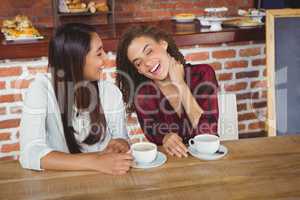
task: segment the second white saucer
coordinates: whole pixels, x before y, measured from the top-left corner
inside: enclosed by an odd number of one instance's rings
[[[199,159],[204,160],[215,160],[219,159],[223,157],[228,153],[228,149],[223,145],[220,145],[220,147],[218,151],[218,152],[222,152],[224,153],[219,153],[209,154],[199,153],[196,149],[191,146],[188,147],[188,150],[191,155]]]

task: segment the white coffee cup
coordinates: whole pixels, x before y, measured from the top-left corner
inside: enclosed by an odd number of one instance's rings
[[[139,143],[132,144],[131,147],[132,154],[134,158],[134,160],[138,163],[150,163],[154,161],[157,155],[157,145],[153,143],[147,142],[137,142]]]
[[[205,134],[201,134],[203,135],[198,135],[193,138],[189,140],[189,145],[196,149],[199,153],[209,154],[213,154],[214,153],[219,149],[220,143],[219,137],[215,135]]]

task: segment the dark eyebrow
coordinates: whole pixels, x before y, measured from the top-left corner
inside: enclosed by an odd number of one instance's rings
[[[144,52],[149,45],[150,44],[146,44],[144,47],[142,52]],[[135,63],[138,59],[139,58],[135,58],[132,62],[133,63]]]
[[[144,47],[142,52],[144,52],[149,45],[150,44],[146,44],[145,47]]]

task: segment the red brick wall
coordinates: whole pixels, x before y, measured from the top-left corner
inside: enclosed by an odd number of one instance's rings
[[[244,43],[237,43],[208,46],[201,46],[191,50],[187,50],[186,58],[193,63],[207,63],[212,65],[216,72],[218,81],[220,86],[221,92],[234,93],[237,99],[239,134],[241,136],[246,133],[256,133],[265,130],[265,124],[264,120],[266,116],[266,108],[267,104],[266,100],[267,96],[266,89],[267,88],[265,62],[265,45],[262,43],[242,42]]]
[[[116,0],[116,21],[119,22],[146,21],[151,21],[161,19],[168,19],[176,13],[187,12],[191,12],[197,14],[202,14],[205,7],[225,6],[229,8],[229,14],[234,14],[238,8],[248,8],[254,6],[254,0]],[[28,15],[36,25],[47,26],[53,26],[52,9],[52,0],[1,0],[0,7],[0,24],[2,20],[20,14]]]
[[[225,6],[229,8],[229,13],[227,13],[231,15],[237,13],[237,9],[242,8],[248,8],[254,6],[254,0],[123,0],[121,1],[116,1],[116,15],[117,21],[121,22],[134,21],[148,21],[160,19],[168,19],[178,13],[186,12],[190,12],[198,15],[202,15],[205,7],[214,7]]]
[[[246,133],[256,133],[264,130],[264,118],[266,115],[266,90],[265,45],[264,43],[243,42],[230,44],[214,45],[197,46],[181,48],[182,52],[190,63],[206,63],[212,65],[216,72],[221,92],[234,93],[237,98],[238,119],[239,131],[240,136]],[[46,73],[47,59],[35,61],[11,61],[0,63],[0,159],[17,159],[19,147],[18,141],[19,135],[19,126],[22,109],[22,101],[27,88],[29,84],[28,80],[35,76],[36,73]],[[137,138],[142,136],[135,117],[129,118],[129,130],[132,138]],[[109,53],[110,61],[110,65],[106,69],[105,79],[114,80],[115,76],[115,59],[113,54]]]

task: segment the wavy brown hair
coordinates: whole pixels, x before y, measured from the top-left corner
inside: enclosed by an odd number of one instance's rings
[[[162,30],[158,28],[151,26],[141,25],[137,25],[129,28],[122,36],[118,45],[117,56],[116,61],[118,73],[116,78],[117,84],[123,94],[123,97],[126,104],[127,111],[131,112],[135,110],[134,109],[133,101],[131,98],[135,93],[139,85],[146,81],[151,81],[143,75],[139,74],[134,65],[128,58],[128,48],[133,40],[140,37],[148,37],[158,42],[162,40],[167,41],[168,45],[167,51],[169,55],[179,62],[184,65],[185,61],[184,57],[179,50],[173,38],[169,34]]]

